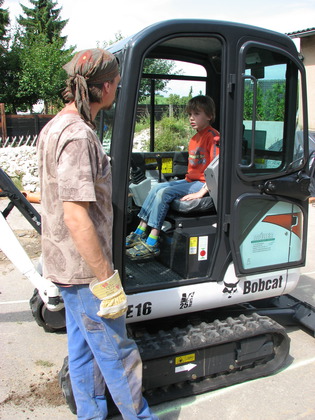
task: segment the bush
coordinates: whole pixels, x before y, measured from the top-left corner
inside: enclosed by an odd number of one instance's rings
[[[167,151],[186,150],[190,139],[194,132],[195,131],[190,128],[187,117],[182,115],[177,118],[173,117],[163,117],[160,121],[156,122],[155,131],[155,151]],[[136,125],[136,133],[142,130],[150,127],[149,119],[148,117],[144,119],[140,123]],[[145,150],[149,151],[149,139],[145,144]]]
[[[157,125],[156,135],[155,140],[155,151],[167,151],[182,150],[186,150],[188,145],[189,140],[192,134],[192,131],[189,126],[186,118],[181,118],[177,119],[173,117],[164,117]]]

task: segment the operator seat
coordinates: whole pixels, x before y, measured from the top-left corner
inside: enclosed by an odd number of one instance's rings
[[[175,199],[171,204],[171,209],[175,211],[186,215],[198,213],[203,213],[212,214],[216,213],[217,205],[217,185],[218,175],[219,159],[219,155],[217,155],[208,166],[205,171],[205,176],[206,182],[210,195],[198,199],[187,201],[182,201],[179,199]]]

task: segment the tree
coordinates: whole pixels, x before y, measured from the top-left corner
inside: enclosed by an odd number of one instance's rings
[[[66,74],[62,68],[63,65],[71,59],[72,50],[62,50],[63,39],[55,38],[51,43],[47,43],[46,38],[43,34],[37,35],[36,43],[25,44],[20,54],[21,62],[21,71],[19,81],[19,87],[17,93],[18,98],[29,97],[28,104],[30,107],[40,99],[44,101],[45,109],[46,114],[48,110],[48,106],[58,103],[60,101],[65,84]]]
[[[61,94],[66,76],[62,66],[71,59],[74,48],[64,49],[66,37],[61,37],[61,32],[68,21],[59,17],[60,9],[55,8],[56,2],[49,0],[29,0],[34,5],[33,9],[21,5],[26,17],[20,16],[18,20],[19,26],[15,32],[11,50],[6,58],[6,72],[4,80],[0,81],[0,87],[4,88],[0,93],[0,98],[10,106],[13,113],[18,109],[32,109],[32,105],[43,99],[46,113],[49,105],[60,104]]]
[[[9,87],[10,83],[12,74],[11,70],[13,65],[13,58],[8,50],[9,36],[7,36],[8,28],[10,22],[8,10],[0,8],[0,103],[7,103],[11,98],[10,93],[15,90],[11,90]],[[3,4],[4,0],[0,0],[0,7]]]
[[[147,58],[144,61],[143,74],[157,74],[155,75],[163,74],[167,75],[172,74],[178,74],[178,71],[174,71],[175,65],[173,60]],[[150,96],[151,92],[151,79],[142,77],[139,92],[139,102],[144,101],[146,97]],[[156,78],[155,81],[155,93],[161,92],[165,92],[169,80]]]
[[[175,67],[175,63],[171,60],[161,59],[151,59],[147,58],[144,60],[143,73],[146,74],[169,74],[173,71],[173,74],[179,74],[179,71],[174,71]],[[151,93],[151,80],[146,78],[142,78],[139,91],[139,103],[144,103],[147,97],[149,97]],[[114,40],[104,41],[102,43],[102,48],[106,49],[109,46],[115,43],[124,39],[121,30],[115,33],[115,37]],[[156,79],[155,82],[155,94],[160,92],[164,92],[169,81],[165,79],[164,80]],[[97,42],[98,48],[101,42]]]
[[[30,102],[29,98],[18,97],[17,93],[19,88],[19,75],[21,70],[20,67],[20,58],[19,53],[14,46],[11,50],[6,52],[1,60],[0,65],[0,102],[5,103],[6,107],[6,112],[11,113],[17,113],[18,110],[23,110],[24,112],[27,108],[25,104]]]
[[[111,45],[119,41],[124,39],[124,35],[123,37],[122,33],[120,29],[119,31],[115,33],[115,37],[114,40],[104,41],[102,42],[102,46],[100,46],[100,42],[98,40],[97,43],[97,47],[105,49]]]
[[[10,21],[9,17],[9,13],[7,9],[2,9],[1,7],[3,4],[4,0],[0,0],[0,43],[2,43],[5,39],[6,34],[7,30],[7,26],[9,25]]]
[[[272,88],[267,91],[264,100],[264,115],[265,115],[264,119],[270,121],[284,121],[285,101],[285,82],[279,82],[272,85]]]
[[[275,82],[269,88],[263,88],[263,83],[258,83],[256,94],[256,110],[255,119],[258,121],[284,121],[285,99],[285,85],[284,81]],[[253,86],[250,82],[246,82],[244,94],[244,111],[243,116],[244,120],[251,120],[253,117],[253,92],[254,94]]]
[[[64,47],[67,37],[61,37],[61,33],[69,20],[61,20],[59,15],[62,8],[54,8],[58,3],[50,0],[29,0],[34,6],[34,8],[29,8],[21,4],[22,9],[26,16],[26,17],[20,15],[17,21],[25,29],[25,36],[34,40],[39,35],[45,35],[48,43],[52,43],[57,38],[62,39],[62,45]]]
[[[262,90],[258,85],[256,92],[256,107],[254,110],[254,87],[250,82],[246,82],[245,84],[244,99],[244,104],[243,119],[246,120],[252,120],[254,116],[253,113],[255,110],[255,117],[256,121],[264,120],[263,119],[263,108],[262,110],[263,94]]]

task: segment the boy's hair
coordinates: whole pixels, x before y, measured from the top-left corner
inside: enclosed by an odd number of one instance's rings
[[[187,114],[193,111],[200,111],[200,110],[204,111],[207,116],[208,116],[210,120],[209,122],[210,124],[214,122],[215,120],[215,104],[213,100],[210,96],[203,95],[199,95],[190,99],[186,107]]]

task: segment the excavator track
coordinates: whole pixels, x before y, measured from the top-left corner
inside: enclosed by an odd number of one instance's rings
[[[270,318],[253,313],[249,316],[241,315],[236,318],[229,318],[222,320],[207,321],[203,314],[199,320],[194,317],[193,322],[183,327],[175,327],[168,330],[149,331],[145,328],[137,332],[135,337],[143,362],[143,380],[144,394],[150,404],[154,404],[190,395],[194,395],[254,379],[272,374],[281,369],[285,364],[289,354],[290,340],[286,333],[284,328]],[[164,326],[168,324],[163,322]]]
[[[289,354],[290,340],[286,333],[284,328],[270,318],[253,313],[249,316],[241,315],[235,318],[229,317],[227,319],[210,321],[211,313],[204,312],[199,314],[193,314],[187,322],[187,317],[176,317],[145,323],[128,325],[128,333],[137,343],[143,363],[143,393],[150,405],[198,394],[276,373],[285,365]],[[76,414],[76,407],[72,392],[68,368],[68,358],[66,357],[62,368],[59,374],[59,382],[66,400],[71,411]],[[107,390],[109,416],[117,414],[117,410]],[[165,329],[166,324],[169,328]]]

